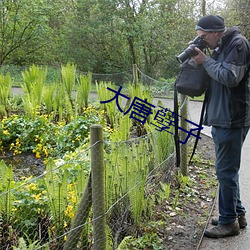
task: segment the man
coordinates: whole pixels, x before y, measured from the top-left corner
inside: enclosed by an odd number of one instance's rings
[[[240,30],[235,26],[225,31],[224,19],[219,16],[209,15],[201,18],[198,22],[195,28],[197,35],[204,39],[208,46],[213,52],[211,57],[206,56],[199,48],[194,48],[199,54],[193,58],[198,64],[202,64],[210,77],[211,78],[208,89],[208,98],[205,117],[204,118],[204,125],[212,126],[212,134],[215,145],[216,159],[216,172],[219,183],[219,218],[212,220],[213,227],[205,231],[206,237],[218,238],[235,235],[239,235],[239,228],[245,228],[247,224],[245,216],[246,211],[242,204],[240,199],[239,182],[239,174],[242,146],[249,129],[250,123],[250,79],[249,75],[250,53],[250,49],[248,41],[241,34]]]

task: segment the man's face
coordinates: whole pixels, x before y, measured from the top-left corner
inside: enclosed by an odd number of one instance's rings
[[[211,49],[215,49],[218,45],[218,43],[221,37],[221,32],[208,32],[201,30],[197,30],[197,35],[203,39],[207,43],[209,48]]]

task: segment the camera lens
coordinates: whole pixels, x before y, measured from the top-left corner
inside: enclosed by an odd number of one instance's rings
[[[191,44],[189,47],[184,50],[181,54],[177,56],[177,60],[179,63],[183,63],[185,61],[189,58],[194,56],[198,54],[195,50],[196,45],[195,44]]]
[[[181,54],[176,57],[178,62],[181,63],[182,63],[191,57],[192,57],[199,54],[195,51],[195,47],[199,48],[201,50],[205,49],[208,45],[207,44],[201,37],[197,36],[192,42]]]

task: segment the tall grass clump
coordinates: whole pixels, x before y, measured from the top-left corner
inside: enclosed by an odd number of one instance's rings
[[[89,71],[87,75],[85,75],[81,74],[78,79],[78,83],[76,101],[76,106],[77,106],[79,111],[81,111],[84,107],[87,108],[88,106],[90,92],[91,88],[92,79],[92,75]]]
[[[7,166],[6,165],[3,160],[1,161],[0,162],[0,214],[5,216],[6,222],[9,222],[10,218],[11,218],[13,202],[13,196],[10,191],[13,187],[14,178],[13,173],[12,167],[11,165]]]
[[[8,105],[9,100],[10,92],[11,94],[12,81],[11,77],[9,73],[5,74],[7,75],[0,75],[0,115],[7,116],[7,115],[9,108],[9,103]]]
[[[24,110],[26,115],[33,118],[37,115],[36,114],[40,112],[41,103],[42,103],[43,92],[46,80],[47,70],[47,68],[43,68],[33,65],[29,68],[29,69],[22,72],[23,79],[23,83],[21,83],[21,86],[24,92],[23,102],[24,104]]]
[[[98,96],[98,99],[101,101],[108,101],[115,97],[115,93],[107,89],[108,87],[111,89],[116,89],[115,85],[110,82],[99,82],[101,83],[96,83],[96,87]],[[117,105],[116,100],[113,100],[113,101],[105,103],[101,103],[100,106],[101,110],[103,110],[106,112],[107,120],[107,121],[113,129],[114,128],[115,118],[118,112],[120,112],[118,109]],[[121,103],[121,97],[118,97],[118,102]]]
[[[44,92],[43,101],[46,109],[46,113],[49,114],[53,111],[54,96],[55,92],[56,86],[55,84],[47,86],[46,85],[46,89],[45,87]]]
[[[63,86],[70,101],[72,102],[72,93],[74,89],[76,80],[76,65],[69,63],[67,63],[66,66],[61,66],[61,74],[62,86]]]
[[[166,131],[162,131],[162,132],[154,130],[151,134],[153,142],[153,145],[152,145],[155,157],[155,161],[159,164],[167,159],[173,151],[174,147],[174,143],[173,139],[174,139],[172,134]],[[173,129],[171,129],[169,130],[173,132]]]
[[[147,137],[128,141],[112,142],[110,144],[110,151],[106,150],[105,182],[106,204],[108,210],[110,211],[107,217],[108,223],[115,236],[113,237],[114,245],[119,244],[119,239],[124,231],[138,228],[144,219],[149,207],[146,206],[145,193],[146,182],[149,171],[149,165],[153,158],[152,150],[151,152],[149,142]]]

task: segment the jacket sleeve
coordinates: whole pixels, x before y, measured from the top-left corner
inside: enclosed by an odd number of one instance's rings
[[[248,70],[250,57],[249,52],[249,47],[246,41],[242,38],[237,38],[239,39],[235,39],[229,48],[227,48],[227,52],[224,56],[223,62],[217,61],[210,57],[207,57],[204,62],[203,65],[209,76],[215,80],[219,83],[228,87],[237,87],[240,82],[243,78],[247,71]]]

